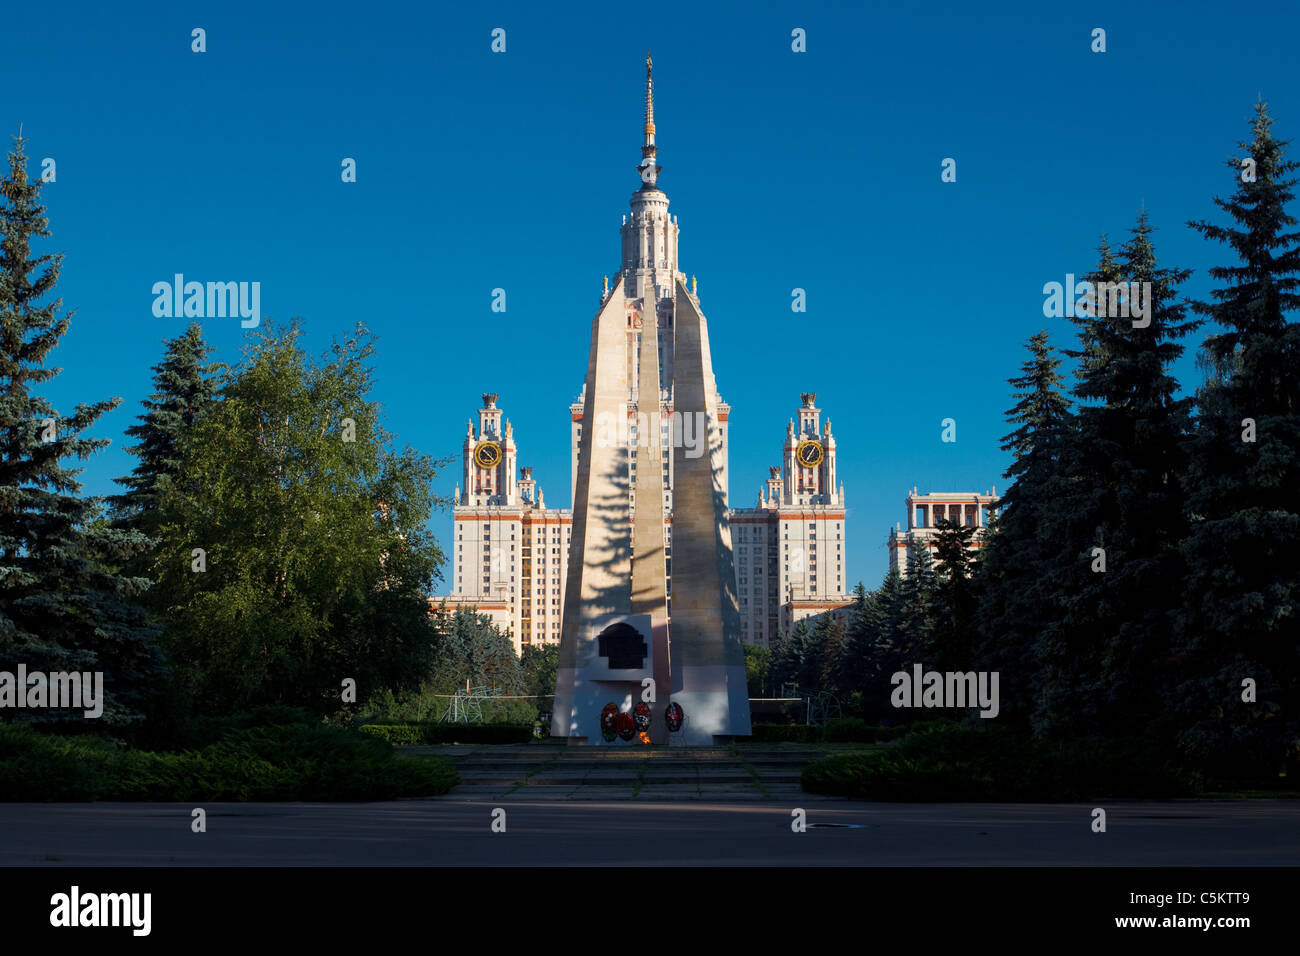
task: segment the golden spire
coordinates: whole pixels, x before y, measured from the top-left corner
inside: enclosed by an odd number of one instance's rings
[[[648,50],[646,60],[646,113],[644,131],[646,139],[645,145],[650,146],[654,145],[654,137],[655,131],[653,101],[652,59]]]

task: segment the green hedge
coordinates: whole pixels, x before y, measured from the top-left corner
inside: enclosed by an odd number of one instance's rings
[[[422,723],[418,724],[365,724],[358,729],[362,732],[386,740],[394,746],[421,744],[461,743],[500,744],[528,742],[533,739],[533,726],[521,724],[467,724]]]
[[[222,717],[195,717],[185,720],[180,726],[174,746],[160,747],[156,749],[200,750],[236,732],[271,726],[318,726],[322,720],[303,709],[280,705],[267,705],[250,711]]]
[[[425,743],[424,736],[424,728],[417,725],[392,725],[368,724],[357,728],[364,734],[379,738],[394,746],[412,745]]]
[[[1085,741],[1050,744],[1011,730],[938,724],[917,728],[897,746],[875,751],[835,755],[811,764],[802,773],[801,783],[808,792],[891,801],[989,801],[1004,800],[1052,802],[1101,797],[1162,798],[1195,794],[1203,784],[1198,776],[1170,764],[1167,754],[1142,741]]]
[[[198,751],[167,753],[125,749],[96,738],[73,738],[42,734],[24,726],[0,725],[0,800],[17,801],[187,801],[362,800],[445,794],[460,781],[455,771],[442,760],[401,756],[382,742],[323,725],[292,724],[230,731],[221,739]]]
[[[752,728],[752,733],[749,739],[753,742],[785,742],[814,743],[820,741],[820,728],[814,726],[797,724],[754,724]]]
[[[903,727],[885,727],[869,725],[863,719],[850,717],[848,718],[834,718],[827,720],[822,730],[822,740],[829,742],[861,742],[870,743],[888,741],[902,736],[908,731]]]
[[[805,743],[832,742],[863,742],[868,743],[891,740],[906,733],[906,729],[901,727],[880,727],[869,725],[860,718],[835,718],[827,721],[824,727],[796,724],[753,724],[749,742],[792,742]]]

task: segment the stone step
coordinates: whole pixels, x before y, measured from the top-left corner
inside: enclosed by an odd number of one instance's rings
[[[519,745],[403,748],[409,752],[434,754],[448,759],[461,775],[461,784],[448,795],[449,799],[572,801],[626,801],[634,797],[639,802],[717,801],[722,802],[755,802],[767,799],[799,807],[810,798],[799,786],[803,769],[826,753],[805,745],[744,745],[734,750],[724,747],[620,748]]]
[[[453,763],[458,770],[490,770],[498,772],[523,774],[558,769],[571,773],[590,772],[614,772],[635,774],[643,771],[652,773],[669,772],[711,772],[718,769],[744,768],[744,764],[737,761],[709,763],[679,762],[639,762],[635,764],[612,764],[596,761],[559,761],[544,763],[519,763],[473,760],[464,760]],[[755,765],[760,771],[765,767],[778,771],[783,770],[802,769],[803,763]]]

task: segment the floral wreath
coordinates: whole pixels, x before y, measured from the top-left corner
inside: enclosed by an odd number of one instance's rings
[[[643,702],[638,703],[634,708],[632,713],[637,731],[644,732],[650,728],[651,724],[651,711],[647,703]]]
[[[619,712],[618,706],[615,703],[611,702],[606,704],[602,710],[600,720],[600,725],[603,733],[615,731],[615,720]]]
[[[675,702],[671,702],[666,709],[665,714],[665,718],[667,726],[670,732],[676,732],[680,730],[684,721],[684,713],[679,704]]]
[[[624,740],[631,740],[635,733],[636,729],[635,721],[632,715],[626,712],[619,712],[615,719],[615,729],[618,736]]]

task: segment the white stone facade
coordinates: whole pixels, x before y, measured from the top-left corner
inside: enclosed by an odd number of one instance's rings
[[[475,605],[512,637],[518,653],[527,645],[559,642],[572,524],[572,510],[547,508],[531,468],[521,468],[517,480],[506,474],[518,468],[513,430],[496,406],[497,395],[485,394],[477,428],[470,422],[463,447],[462,486],[457,486],[454,510],[453,575],[447,603]],[[812,392],[802,396],[796,419],[788,423],[780,467],[773,466],[753,508],[729,510],[743,641],[765,647],[797,621],[830,612],[840,616],[850,601],[846,563],[847,527],[843,485],[837,483],[836,444],[829,419],[823,423]],[[665,446],[661,466],[667,477],[665,537],[671,600],[672,458]],[[501,462],[487,469],[475,461],[475,449],[484,442],[496,442],[502,449]],[[821,461],[811,468],[798,463],[798,448],[808,440],[821,444]],[[571,406],[571,453],[576,463],[582,407],[581,398]],[[636,474],[636,419],[627,427],[631,440],[627,452],[629,478]],[[671,419],[661,419],[661,440],[671,436]],[[725,419],[720,424],[725,449],[727,432]]]
[[[978,528],[968,550],[979,551],[991,510],[996,510],[998,500],[995,487],[983,494],[971,492],[939,492],[921,495],[915,486],[906,497],[908,524],[905,530],[899,522],[890,532],[888,544],[890,567],[906,577],[907,548],[924,545],[932,550],[938,530],[936,526],[940,519]]]
[[[813,393],[804,394],[796,418],[788,425],[781,466],[773,468],[754,509],[728,509],[728,442],[730,406],[720,399],[713,376],[708,336],[695,287],[678,268],[679,228],[666,194],[659,189],[651,65],[647,57],[646,104],[640,187],[634,194],[620,229],[620,270],[612,286],[606,277],[597,312],[599,333],[618,360],[600,381],[617,381],[617,395],[596,388],[590,436],[582,434],[587,386],[570,407],[571,501],[578,497],[579,452],[586,440],[614,474],[601,476],[602,489],[626,484],[633,523],[638,469],[655,468],[663,478],[665,557],[669,606],[671,610],[672,510],[675,471],[698,473],[693,441],[708,455],[715,507],[721,495],[719,554],[731,543],[743,642],[765,645],[798,620],[847,605],[846,530],[843,490],[836,472],[836,447],[829,420],[822,424]],[[462,489],[458,485],[454,510],[454,567],[450,603],[480,604],[505,625],[517,648],[559,642],[574,512],[547,508],[528,468],[516,480],[517,452],[509,423],[503,425],[495,394],[485,394],[477,428],[470,422],[463,447]],[[659,366],[657,395],[640,395],[642,336],[652,334]],[[657,461],[638,460],[639,430],[659,428]],[[683,407],[706,408],[689,416],[675,413],[673,388],[688,372],[699,376],[682,394]],[[673,324],[686,317],[680,355],[673,356],[679,332]],[[686,561],[700,556],[683,540]],[[688,496],[693,485],[684,477],[679,492]],[[486,461],[476,453],[486,445],[494,452]],[[706,399],[687,407],[688,395]],[[643,489],[659,483],[643,479]]]
[[[463,488],[458,485],[455,492],[451,594],[446,599],[449,606],[464,604],[476,606],[512,637],[517,653],[527,644],[557,643],[559,637],[572,519],[571,511],[545,508],[544,497],[529,468],[521,468],[516,480],[517,451],[509,422],[502,427],[502,411],[496,407],[496,394],[484,394],[478,429],[469,423],[463,449]],[[480,464],[475,450],[492,443],[500,448],[499,462],[495,466]]]

